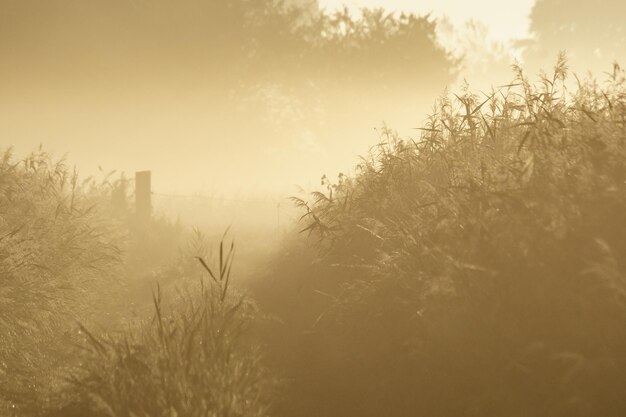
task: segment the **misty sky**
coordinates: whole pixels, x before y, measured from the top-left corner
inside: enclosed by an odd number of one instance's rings
[[[382,7],[388,10],[398,10],[415,12],[421,14],[432,12],[436,16],[448,16],[454,25],[460,25],[469,19],[474,19],[482,22],[487,25],[490,30],[490,36],[495,40],[505,41],[516,38],[522,38],[528,35],[528,16],[535,1],[531,0],[504,1],[498,0],[477,0],[473,1],[461,0],[351,0],[346,1],[340,0],[320,0],[320,4],[325,8],[332,9],[339,7],[344,4],[354,8],[369,7]]]
[[[179,3],[172,0],[0,0],[0,149],[12,145],[20,155],[42,144],[57,155],[65,154],[86,173],[93,173],[97,166],[129,172],[151,168],[155,172],[157,188],[175,191],[253,188],[316,184],[321,174],[331,175],[351,169],[363,153],[379,140],[377,130],[384,122],[403,134],[413,133],[446,85],[425,80],[422,86],[386,90],[385,84],[377,81],[364,87],[318,88],[292,93],[288,82],[272,80],[259,88],[244,90],[217,77],[232,73],[221,69],[230,52],[222,54],[218,60],[211,51],[220,51],[226,39],[238,40],[237,32],[226,31],[233,23],[224,18],[224,27],[202,20],[211,15],[194,12],[199,6],[217,7],[218,1],[191,0]],[[535,1],[463,0],[319,0],[320,5],[330,11],[345,4],[353,8],[368,7],[447,17],[454,26],[452,42],[444,40],[445,31],[437,32],[437,41],[451,51],[465,54],[463,77],[475,87],[484,79],[486,88],[510,82],[510,55],[495,61],[482,33],[473,37],[462,25],[471,18],[487,26],[490,39],[505,42],[528,37],[530,13]],[[567,13],[552,13],[550,7],[560,7],[558,0],[551,0],[534,21],[548,47],[544,54],[551,63],[558,50],[574,39],[571,33],[554,34],[552,29],[572,26],[568,18],[589,23],[575,37],[578,46],[593,33],[607,34],[605,21],[613,16],[617,22],[621,17],[619,0],[615,0],[597,18],[588,19],[594,5],[581,1]],[[424,69],[437,58],[431,52],[414,68]],[[354,95],[357,106],[340,105],[342,98]],[[262,129],[239,114],[255,115]],[[439,67],[419,76],[446,74]],[[238,94],[229,107],[224,105],[231,93]],[[357,99],[363,91],[371,96],[369,101]],[[372,67],[361,63],[350,72]],[[395,74],[388,79],[406,82]],[[626,42],[615,44],[624,52]],[[501,49],[512,53],[511,44]],[[410,96],[409,105],[399,100]],[[438,28],[450,29],[445,21]],[[263,72],[255,67],[251,73]]]
[[[41,144],[58,156],[66,154],[70,163],[77,163],[83,174],[92,174],[99,164],[106,170],[132,171],[150,169],[155,173],[155,187],[165,191],[226,189],[279,187],[317,183],[320,175],[348,171],[378,138],[374,130],[386,122],[399,129],[409,129],[421,122],[424,116],[422,111],[399,105],[392,93],[384,96],[393,106],[378,105],[388,113],[364,116],[373,103],[361,103],[360,111],[352,110],[340,119],[361,118],[357,126],[339,128],[325,121],[335,114],[331,111],[314,113],[320,120],[309,123],[335,135],[331,137],[308,128],[296,115],[310,107],[270,84],[265,90],[250,92],[248,96],[262,104],[259,108],[269,114],[258,119],[270,119],[262,134],[248,121],[227,123],[234,113],[220,114],[224,107],[217,97],[215,76],[218,61],[205,52],[216,46],[206,45],[207,40],[218,39],[210,25],[202,23],[203,14],[190,11],[217,3],[190,0],[173,9],[164,6],[176,2],[143,0],[91,1],[70,0],[44,1],[0,0],[0,147],[13,146],[20,156]],[[427,93],[421,88],[410,102],[427,109],[445,85],[437,84]],[[290,119],[279,127],[280,132],[274,132],[273,119]],[[255,105],[241,100],[240,107]],[[146,9],[150,14],[141,15],[138,11]]]

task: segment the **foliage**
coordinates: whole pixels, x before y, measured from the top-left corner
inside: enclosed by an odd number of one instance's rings
[[[47,38],[62,54],[84,54],[111,59],[136,53],[144,63],[163,65],[163,57],[172,62],[182,62],[195,71],[199,69],[210,76],[210,82],[221,103],[224,94],[240,87],[279,82],[304,84],[321,76],[345,80],[366,77],[373,82],[385,76],[402,74],[424,85],[427,73],[437,77],[433,69],[446,71],[451,65],[444,51],[436,44],[433,19],[403,14],[399,16],[381,10],[364,9],[359,17],[352,16],[347,9],[334,13],[322,11],[316,1],[302,0],[238,0],[225,2],[212,0],[189,0],[182,2],[167,0],[139,0],[132,2],[124,0],[96,0],[87,5],[75,0],[59,0],[54,5],[28,1],[7,5],[2,24],[17,42],[27,40],[21,38],[29,25],[38,24]],[[91,48],[91,43],[111,39],[97,48]],[[84,35],[81,39],[69,37],[79,31]],[[59,30],[58,21],[64,22],[64,30]],[[86,65],[90,60],[83,58],[80,65]],[[90,25],[85,28],[84,19],[89,19]],[[114,43],[123,40],[124,46]],[[38,31],[33,36],[42,36]]]
[[[530,16],[530,30],[534,39],[526,44],[525,60],[533,64],[542,66],[559,50],[567,50],[572,66],[581,71],[587,71],[600,72],[615,60],[622,62],[626,48],[626,37],[624,21],[620,18],[626,10],[623,2],[616,0],[606,0],[600,8],[589,2],[577,0],[570,1],[556,0],[538,0],[533,7]]]
[[[453,98],[442,98],[418,140],[402,139],[387,129],[381,143],[364,159],[353,177],[341,176],[335,185],[323,180],[328,192],[314,193],[312,201],[294,199],[303,210],[304,230],[318,237],[323,262],[338,270],[330,278],[342,283],[343,290],[330,295],[338,300],[316,325],[314,341],[322,370],[305,381],[331,402],[331,415],[413,415],[417,409],[425,415],[542,415],[619,416],[626,410],[621,381],[626,369],[623,353],[626,348],[626,277],[620,254],[626,250],[626,125],[626,97],[624,72],[617,67],[605,86],[582,82],[573,94],[565,89],[567,66],[561,56],[553,74],[532,85],[517,66],[514,83],[481,98],[467,91]],[[323,410],[310,400],[308,410],[300,409],[294,415],[312,415]],[[329,383],[332,374],[343,376]]]
[[[119,244],[121,236],[96,206],[97,190],[91,181],[80,183],[76,172],[70,170],[63,161],[55,162],[43,151],[38,151],[21,161],[14,161],[10,149],[2,152],[0,160],[0,299],[3,307],[0,316],[0,332],[3,336],[0,352],[1,391],[22,391],[27,383],[29,395],[39,392],[40,385],[31,381],[34,374],[42,375],[50,364],[46,356],[62,336],[62,323],[87,306],[89,295],[84,292],[87,287],[96,287],[103,284],[120,260]]]
[[[307,39],[312,49],[313,56],[306,59],[306,65],[318,74],[323,75],[322,80],[331,80],[345,88],[347,83],[354,84],[359,87],[382,88],[423,86],[425,79],[430,78],[443,82],[450,81],[454,62],[436,42],[436,22],[429,17],[403,13],[399,15],[380,9],[362,9],[360,16],[354,16],[345,8],[332,14],[320,14],[307,34]],[[313,79],[321,77],[307,73],[307,76]]]
[[[82,328],[86,341],[87,351],[75,376],[70,395],[75,399],[63,412],[79,415],[105,416],[267,416],[273,382],[262,363],[258,348],[244,346],[244,331],[253,314],[252,305],[242,296],[237,296],[230,287],[230,274],[234,252],[233,244],[227,251],[222,240],[220,246],[218,267],[214,272],[203,258],[198,258],[207,273],[198,285],[179,292],[169,309],[164,306],[160,288],[153,294],[154,319],[129,330],[121,336],[99,337]]]
[[[173,257],[167,253],[177,246],[181,227],[161,220],[154,220],[148,225],[140,225],[125,204],[125,196],[115,195],[124,179],[112,180],[113,172],[98,180],[91,178],[81,180],[76,170],[69,167],[64,159],[57,161],[40,148],[22,160],[15,160],[10,149],[3,151],[0,158],[0,315],[0,332],[3,336],[0,345],[0,414],[17,413],[21,415],[37,411],[47,401],[50,395],[64,385],[63,374],[73,361],[73,345],[79,340],[75,331],[77,321],[94,325],[98,323],[114,328],[123,315],[128,313],[135,300],[129,299],[145,275],[149,276],[150,268]],[[138,275],[133,281],[124,279],[127,275]]]

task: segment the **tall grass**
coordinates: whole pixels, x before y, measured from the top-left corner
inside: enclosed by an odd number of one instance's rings
[[[622,255],[626,250],[626,93],[624,73],[617,65],[606,82],[578,81],[574,92],[567,89],[568,70],[564,57],[560,57],[553,73],[532,84],[517,66],[513,83],[479,96],[467,90],[439,101],[418,139],[400,138],[390,129],[383,131],[383,140],[363,159],[354,176],[341,176],[335,184],[324,179],[325,192],[315,192],[310,200],[294,199],[303,210],[303,229],[321,244],[318,262],[336,271],[314,281],[318,288],[331,281],[342,285],[328,296],[334,306],[317,319],[306,351],[316,359],[303,364],[300,356],[286,366],[295,379],[292,402],[285,407],[294,415],[380,415],[483,416],[487,415],[584,416],[620,416],[626,412],[622,381],[626,371],[626,278]],[[302,368],[316,366],[315,372]]]
[[[9,398],[13,408],[20,399],[44,395],[45,387],[51,384],[53,371],[64,356],[63,339],[68,337],[66,324],[81,311],[85,310],[93,298],[88,290],[105,287],[120,262],[120,244],[123,237],[114,224],[97,206],[100,191],[92,181],[79,182],[77,173],[61,161],[56,162],[41,149],[22,160],[15,160],[10,149],[0,152],[0,302],[2,306],[0,313],[0,403],[2,397]]]
[[[0,332],[0,414],[10,416],[176,416],[210,415],[219,416],[267,416],[273,380],[262,364],[261,352],[246,334],[246,327],[254,315],[253,304],[231,288],[230,275],[235,246],[219,246],[217,270],[213,271],[206,260],[211,254],[203,236],[197,233],[187,249],[175,256],[183,228],[166,220],[137,223],[131,211],[124,208],[124,195],[115,195],[117,204],[111,205],[115,184],[108,181],[83,180],[62,160],[56,161],[41,149],[24,159],[16,161],[10,150],[3,151],[0,160]],[[146,321],[143,291],[154,277],[165,283],[153,295],[154,318]],[[199,283],[174,294],[173,284],[189,283],[202,266],[206,275]]]
[[[230,286],[230,274],[234,252],[234,244],[227,249],[221,241],[217,268],[213,271],[202,257],[197,258],[206,272],[198,284],[177,293],[168,309],[159,287],[153,294],[154,315],[152,319],[118,336],[95,336],[83,327],[87,350],[74,376],[69,405],[60,412],[64,415],[106,416],[267,416],[274,382],[264,366],[259,348],[246,344],[245,331],[254,311],[252,304],[241,295],[235,294]]]

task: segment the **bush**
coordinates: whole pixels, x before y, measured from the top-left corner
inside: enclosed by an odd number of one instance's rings
[[[452,99],[442,98],[417,141],[399,138],[393,131],[385,130],[383,140],[358,167],[357,174],[332,184],[323,178],[327,193],[314,192],[312,201],[294,199],[304,211],[304,230],[319,239],[321,261],[336,272],[317,281],[342,283],[342,289],[329,295],[337,300],[315,325],[307,352],[315,356],[303,366],[301,357],[290,363],[289,375],[307,375],[295,380],[293,403],[307,404],[292,410],[292,415],[411,415],[450,416],[521,415],[550,416],[620,416],[626,412],[622,388],[626,365],[626,267],[621,256],[626,250],[626,95],[624,72],[617,67],[605,86],[581,81],[572,94],[566,88],[567,67],[561,56],[552,77],[543,76],[537,86],[530,84],[518,66],[514,82],[481,98],[466,91]]]

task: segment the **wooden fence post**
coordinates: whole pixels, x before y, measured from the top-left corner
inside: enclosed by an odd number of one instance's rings
[[[149,221],[151,218],[152,209],[151,196],[151,171],[138,171],[135,176],[135,186],[136,212],[137,216],[140,221]]]

